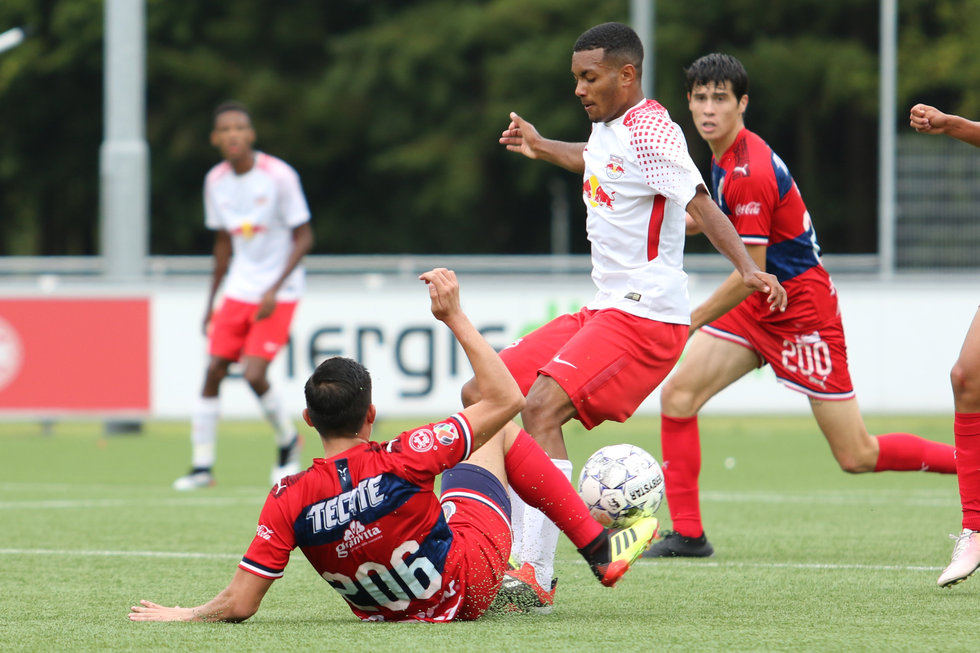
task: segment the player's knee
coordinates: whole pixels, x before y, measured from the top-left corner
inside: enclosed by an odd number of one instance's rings
[[[835,458],[843,472],[851,474],[860,474],[874,471],[877,460],[877,452],[873,450],[869,449],[860,451],[835,452]]]
[[[243,372],[243,378],[253,390],[260,394],[267,389],[265,369],[255,369],[248,367]]]
[[[694,393],[679,387],[669,379],[662,387],[660,396],[661,406],[661,413],[667,415],[674,417],[690,417],[696,414],[699,408],[697,404],[696,397]]]
[[[228,366],[221,361],[213,360],[208,364],[206,372],[206,382],[213,385],[221,382],[228,375]]]
[[[950,373],[950,378],[955,402],[958,407],[964,407],[968,410],[980,410],[980,376],[973,370],[957,361]]]

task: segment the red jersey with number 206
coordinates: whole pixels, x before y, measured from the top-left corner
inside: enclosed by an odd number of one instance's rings
[[[459,554],[433,488],[434,477],[468,457],[472,447],[471,427],[461,413],[442,421],[407,431],[386,443],[367,442],[329,459],[316,459],[308,470],[281,480],[268,496],[260,515],[256,535],[238,567],[270,580],[282,576],[291,550],[298,546],[314,568],[346,601],[360,619],[394,621],[440,621],[452,619],[465,591],[456,578]]]

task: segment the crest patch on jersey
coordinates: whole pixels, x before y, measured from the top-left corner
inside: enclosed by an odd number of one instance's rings
[[[444,422],[434,426],[435,435],[437,440],[444,446],[449,446],[458,439],[459,435],[455,427],[452,423]]]
[[[434,434],[428,428],[420,428],[411,434],[408,439],[409,445],[413,450],[422,453],[430,450],[434,444]]]
[[[617,179],[623,176],[625,171],[623,158],[615,155],[611,155],[605,167],[606,176],[610,179]]]
[[[445,520],[448,522],[456,512],[457,508],[454,502],[450,501],[446,501],[442,503],[442,509]]]

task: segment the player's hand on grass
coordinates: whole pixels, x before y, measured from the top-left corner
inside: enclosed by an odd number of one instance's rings
[[[427,284],[431,302],[431,311],[435,318],[441,321],[446,322],[461,312],[461,308],[459,296],[459,287],[455,272],[444,268],[437,268],[422,274],[419,278]]]
[[[145,600],[141,600],[138,606],[131,606],[128,618],[132,621],[153,621],[157,622],[170,621],[193,621],[199,619],[198,615],[194,612],[192,608],[182,608],[178,606],[170,607],[164,606]]]
[[[742,277],[745,285],[754,290],[768,295],[767,300],[770,306],[770,311],[777,311],[784,312],[787,305],[787,294],[785,290],[778,281],[774,275],[761,271],[755,271]]]

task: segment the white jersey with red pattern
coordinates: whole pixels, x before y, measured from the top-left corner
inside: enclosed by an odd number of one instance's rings
[[[441,422],[409,430],[387,443],[367,442],[328,459],[316,459],[308,470],[281,480],[265,500],[254,539],[238,567],[261,577],[272,579],[281,577],[292,549],[299,547],[313,567],[347,601],[352,611],[363,620],[407,621],[411,620],[440,621],[451,619],[462,599],[455,577],[459,552],[433,489],[434,477],[468,457],[472,448],[472,432],[466,417],[459,413]]]
[[[587,308],[599,310],[613,308],[638,316],[676,324],[690,324],[690,307],[687,289],[687,276],[682,267],[685,232],[685,209],[703,180],[689,153],[683,132],[660,104],[652,100],[644,100],[613,121],[595,124],[584,152],[583,199],[587,209],[587,231],[592,251],[593,279],[599,291]]]
[[[258,303],[263,295],[279,278],[285,268],[293,247],[292,230],[310,220],[310,212],[297,172],[282,159],[256,151],[253,168],[240,176],[226,160],[213,167],[205,178],[204,198],[206,227],[213,230],[227,230],[231,235],[233,254],[230,267],[224,283],[224,295],[242,302]],[[277,294],[279,301],[299,301],[304,285],[304,269],[297,265]]]

